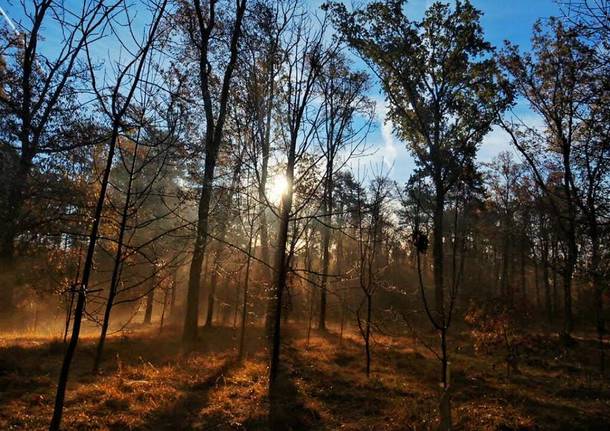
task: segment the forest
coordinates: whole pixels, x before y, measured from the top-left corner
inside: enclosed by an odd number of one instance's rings
[[[6,0],[0,8],[0,430],[610,430],[609,318],[610,238],[610,0],[538,0],[533,2],[380,0]],[[517,21],[491,30],[486,20],[518,8],[532,17],[523,38],[511,40]],[[550,13],[537,16],[543,2]]]

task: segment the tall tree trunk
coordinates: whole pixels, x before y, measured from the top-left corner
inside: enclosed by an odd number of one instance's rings
[[[371,361],[370,334],[371,335],[372,310],[372,295],[368,293],[366,297],[367,305],[367,312],[365,332],[365,343],[366,365],[366,374],[367,378],[370,377]]]
[[[280,357],[281,325],[281,318],[283,302],[283,295],[285,288],[287,275],[286,254],[286,243],[288,236],[288,230],[290,209],[292,201],[291,193],[286,193],[291,197],[283,200],[280,216],[280,224],[278,233],[275,268],[276,272],[275,287],[276,291],[274,301],[275,311],[273,325],[272,349],[270,367],[270,388],[275,382],[278,372]]]
[[[548,241],[545,237],[543,240],[542,253],[542,276],[544,289],[545,301],[545,305],[546,315],[549,323],[551,323],[553,316],[553,308],[552,304],[553,302],[549,277],[550,277],[549,270],[549,261],[548,256],[549,252],[548,248]]]
[[[320,308],[319,316],[318,329],[324,331],[326,330],[327,294],[328,276],[330,265],[330,250],[331,230],[333,198],[332,194],[333,190],[333,160],[331,152],[331,148],[327,157],[326,176],[324,184],[324,192],[322,209],[324,222],[322,228],[322,264]]]
[[[209,213],[212,194],[212,189],[216,160],[215,155],[207,154],[206,159],[202,192],[199,203],[197,230],[197,234],[190,268],[186,304],[186,308],[183,335],[183,342],[188,350],[196,343],[198,329],[199,307],[200,283],[203,261],[207,244],[207,240],[209,224]]]
[[[146,303],[145,314],[143,322],[146,325],[150,324],[152,320],[152,315],[154,303],[155,281],[156,275],[153,271],[153,273],[151,277],[149,290],[146,297]],[[154,267],[153,270],[154,271]]]
[[[564,312],[564,323],[562,336],[566,342],[571,341],[571,334],[574,325],[573,321],[572,306],[572,289],[573,275],[577,260],[578,253],[576,235],[576,217],[575,194],[573,190],[573,185],[571,165],[571,143],[567,142],[563,138],[562,142],[563,170],[564,170],[563,185],[567,208],[567,226],[565,230],[568,249],[563,274]]]
[[[206,119],[206,127],[205,146],[206,154],[201,196],[199,201],[197,231],[192,260],[190,268],[185,319],[183,334],[183,344],[188,351],[196,342],[198,330],[199,298],[199,288],[203,261],[207,244],[209,224],[209,216],[213,185],[218,154],[223,138],[223,132],[233,72],[237,62],[239,41],[242,30],[242,23],[246,7],[246,0],[239,0],[236,5],[235,20],[231,35],[229,58],[222,79],[221,90],[219,96],[217,114],[215,115],[210,86],[212,72],[208,56],[208,50],[213,27],[216,23],[206,17],[210,18],[215,15],[209,10],[205,11],[201,4],[200,0],[195,0],[195,11],[197,15],[199,26],[199,31],[202,39],[199,43],[199,69],[200,83]],[[215,3],[209,2],[209,9],[215,9]]]
[[[177,278],[178,268],[176,268],[173,273],[171,288],[170,307],[170,317],[173,321],[175,311],[177,291]]]
[[[534,276],[533,274],[534,281],[536,300],[536,306],[537,310],[541,310],[542,308],[540,290],[539,264],[537,256],[534,255],[533,266],[534,264]]]
[[[125,235],[131,202],[132,189],[139,145],[140,128],[138,131],[138,136],[135,142],[133,154],[130,166],[128,182],[126,190],[125,202],[122,209],[117,242],[109,291],[102,322],[100,337],[97,344],[96,355],[94,361],[93,372],[96,373],[99,369],[101,362],[107,334],[111,312],[117,292],[122,268],[124,239]]]
[[[72,360],[77,346],[80,333],[82,318],[84,313],[87,290],[92,269],[95,248],[102,216],[103,208],[118,136],[118,129],[115,125],[112,132],[106,164],[103,174],[100,192],[97,202],[94,214],[93,221],[89,237],[89,243],[83,269],[82,279],[78,290],[71,337],[66,350],[60,372],[56,394],[52,419],[50,424],[49,431],[58,431],[61,422],[66,389]]]
[[[216,295],[217,286],[218,280],[218,276],[220,269],[219,258],[220,250],[217,251],[215,258],[214,268],[211,275],[210,284],[210,288],[208,294],[208,304],[205,325],[205,327],[211,328],[213,326],[214,310]]]
[[[288,270],[288,265],[286,253],[290,218],[290,213],[292,208],[294,175],[296,151],[296,132],[291,138],[290,147],[285,176],[288,184],[287,191],[282,195],[277,242],[275,264],[275,291],[274,306],[275,310],[273,322],[269,386],[271,390],[274,386],[278,372],[280,360],[281,326],[281,322],[283,303],[283,296],[286,285]]]
[[[315,289],[311,286],[307,286],[309,289],[309,296],[308,300],[309,306],[306,341],[306,348],[309,348],[311,334],[314,311],[315,295],[314,296]],[[308,273],[307,278],[309,278],[312,270],[313,248],[311,245],[311,237],[308,235],[306,239],[306,246],[305,267]]]
[[[571,338],[571,334],[573,330],[574,322],[573,324],[572,301],[572,294],[573,276],[577,255],[575,238],[569,238],[568,239],[568,252],[567,261],[562,275],[563,283],[564,305],[564,321],[562,337],[567,341]],[[568,235],[571,237],[572,234]]]
[[[552,302],[554,317],[558,316],[560,305],[558,290],[558,269],[557,271],[558,263],[558,245],[557,240],[555,237],[552,244],[551,256],[552,260],[552,294],[553,300]]]
[[[523,303],[522,305],[526,310],[527,306],[527,289],[526,266],[526,256],[525,249],[526,237],[522,237],[522,243],[520,249],[520,277],[521,285],[522,301]]]
[[[161,334],[163,330],[165,321],[166,311],[168,303],[169,293],[170,293],[168,289],[164,289],[163,303],[162,310],[160,318],[159,330],[159,334]]]
[[[604,298],[603,294],[604,288],[604,281],[600,273],[601,267],[601,261],[599,233],[597,217],[594,211],[589,216],[589,235],[591,239],[591,271],[592,285],[594,292],[596,328],[598,338],[599,354],[599,368],[600,374],[605,375],[605,344],[604,340],[606,331],[604,311]],[[590,208],[595,209],[594,203],[591,203]]]
[[[248,303],[250,270],[251,262],[252,246],[255,241],[254,224],[251,224],[250,229],[248,243],[248,250],[244,283],[243,296],[241,315],[240,340],[239,343],[238,356],[240,360],[244,359],[246,353],[245,348],[245,337],[247,326]]]
[[[337,284],[342,291],[341,300],[340,335],[339,333],[340,341],[340,345],[343,345],[343,339],[346,313],[347,309],[347,288],[344,283],[342,278],[336,281]],[[337,257],[335,263],[335,270],[337,274],[342,274],[343,272],[344,251],[343,250],[343,236],[341,230],[343,227],[340,220],[339,232],[337,240]],[[339,213],[342,214],[343,210],[341,206]],[[341,215],[338,219],[341,220]]]
[[[269,81],[269,95],[268,102],[265,107],[265,130],[262,143],[262,155],[261,178],[259,188],[259,199],[261,203],[267,202],[265,195],[268,176],[268,164],[270,155],[271,137],[271,127],[273,108],[275,97],[275,76],[274,59],[270,59],[271,62],[267,78]],[[272,274],[271,269],[263,264],[262,271],[266,279],[267,307],[265,317],[265,330],[267,335],[271,338],[274,308]],[[261,258],[268,266],[270,263],[270,245],[267,222],[266,205],[261,204],[260,227],[261,249]]]
[[[445,316],[444,293],[444,263],[443,242],[444,228],[443,223],[445,200],[444,192],[439,182],[436,187],[436,194],[433,215],[433,266],[435,294],[435,305],[438,321],[444,320]]]
[[[511,306],[515,305],[514,304],[514,298],[510,280],[510,271],[511,251],[509,233],[509,228],[506,221],[504,228],[503,238],[502,263],[501,288],[504,299],[508,301]]]

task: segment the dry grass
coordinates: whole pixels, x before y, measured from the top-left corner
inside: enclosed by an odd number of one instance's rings
[[[254,333],[250,341],[250,357],[241,363],[235,360],[235,333],[226,327],[203,331],[201,348],[187,356],[181,354],[177,331],[168,331],[160,337],[156,333],[137,333],[128,337],[110,338],[103,371],[95,376],[90,373],[95,339],[85,338],[78,351],[71,378],[64,416],[64,428],[72,430],[264,430],[268,429],[319,430],[422,430],[434,428],[439,391],[437,382],[438,364],[425,349],[406,338],[377,339],[374,347],[373,373],[370,379],[365,378],[362,346],[354,336],[340,342],[335,335],[316,333],[307,345],[303,335],[295,331],[286,338],[280,382],[271,398],[267,396],[267,364],[260,333]],[[474,354],[465,335],[453,344],[459,348],[452,352],[453,410],[456,429],[471,430],[547,429],[584,430],[610,430],[610,392],[608,381],[602,381],[586,366],[587,346],[581,342],[571,351],[562,351],[553,340],[537,343],[524,357],[519,374],[506,378],[501,358]],[[57,375],[63,352],[63,343],[53,339],[11,337],[0,341],[0,430],[46,430],[50,416]]]

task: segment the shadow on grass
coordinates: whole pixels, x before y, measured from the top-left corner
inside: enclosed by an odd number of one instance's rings
[[[225,361],[223,365],[200,381],[197,381],[191,385],[182,389],[185,394],[170,405],[166,406],[162,409],[151,413],[143,425],[137,429],[146,430],[180,430],[203,429],[210,429],[205,427],[199,412],[207,405],[210,394],[224,375],[230,371],[237,363],[235,360],[231,359]]]
[[[269,429],[274,431],[303,430],[308,430],[317,429],[320,425],[320,416],[318,412],[305,404],[304,399],[295,381],[296,372],[290,365],[281,367],[275,383],[272,385],[269,396]]]

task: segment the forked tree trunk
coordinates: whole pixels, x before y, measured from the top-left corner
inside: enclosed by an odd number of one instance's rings
[[[223,140],[223,132],[230,92],[230,86],[234,69],[237,63],[238,47],[243,19],[246,7],[246,0],[239,0],[236,5],[235,20],[231,33],[230,50],[228,62],[224,71],[218,105],[218,112],[214,113],[210,85],[212,71],[208,59],[208,49],[215,22],[209,22],[205,15],[214,16],[210,10],[205,11],[201,4],[200,0],[195,0],[195,6],[201,39],[199,43],[199,72],[202,95],[207,123],[206,126],[205,143],[206,154],[201,195],[198,208],[197,234],[190,269],[187,296],[187,300],[183,334],[183,344],[187,351],[193,347],[196,341],[198,332],[199,292],[202,265],[208,240],[209,226],[209,214],[218,153]],[[215,2],[209,2],[209,8],[215,8]]]
[[[56,394],[52,419],[50,424],[49,431],[58,431],[61,423],[66,390],[71,364],[78,342],[80,333],[82,318],[84,313],[86,296],[89,280],[93,266],[93,258],[99,230],[104,203],[114,156],[116,143],[118,138],[118,129],[115,125],[113,129],[105,168],[103,172],[101,187],[94,214],[93,221],[89,237],[89,243],[83,269],[82,279],[77,294],[77,299],[73,321],[72,334],[65,353],[64,358],[60,372]]]
[[[108,296],[103,317],[101,331],[97,346],[93,369],[94,374],[98,372],[102,359],[109,323],[111,313],[117,293],[122,269],[124,240],[129,214],[134,176],[139,145],[139,140],[140,128],[138,131],[138,138],[135,143],[131,164],[130,163],[129,176],[126,191],[125,201],[122,209],[116,248],[111,279]]]

